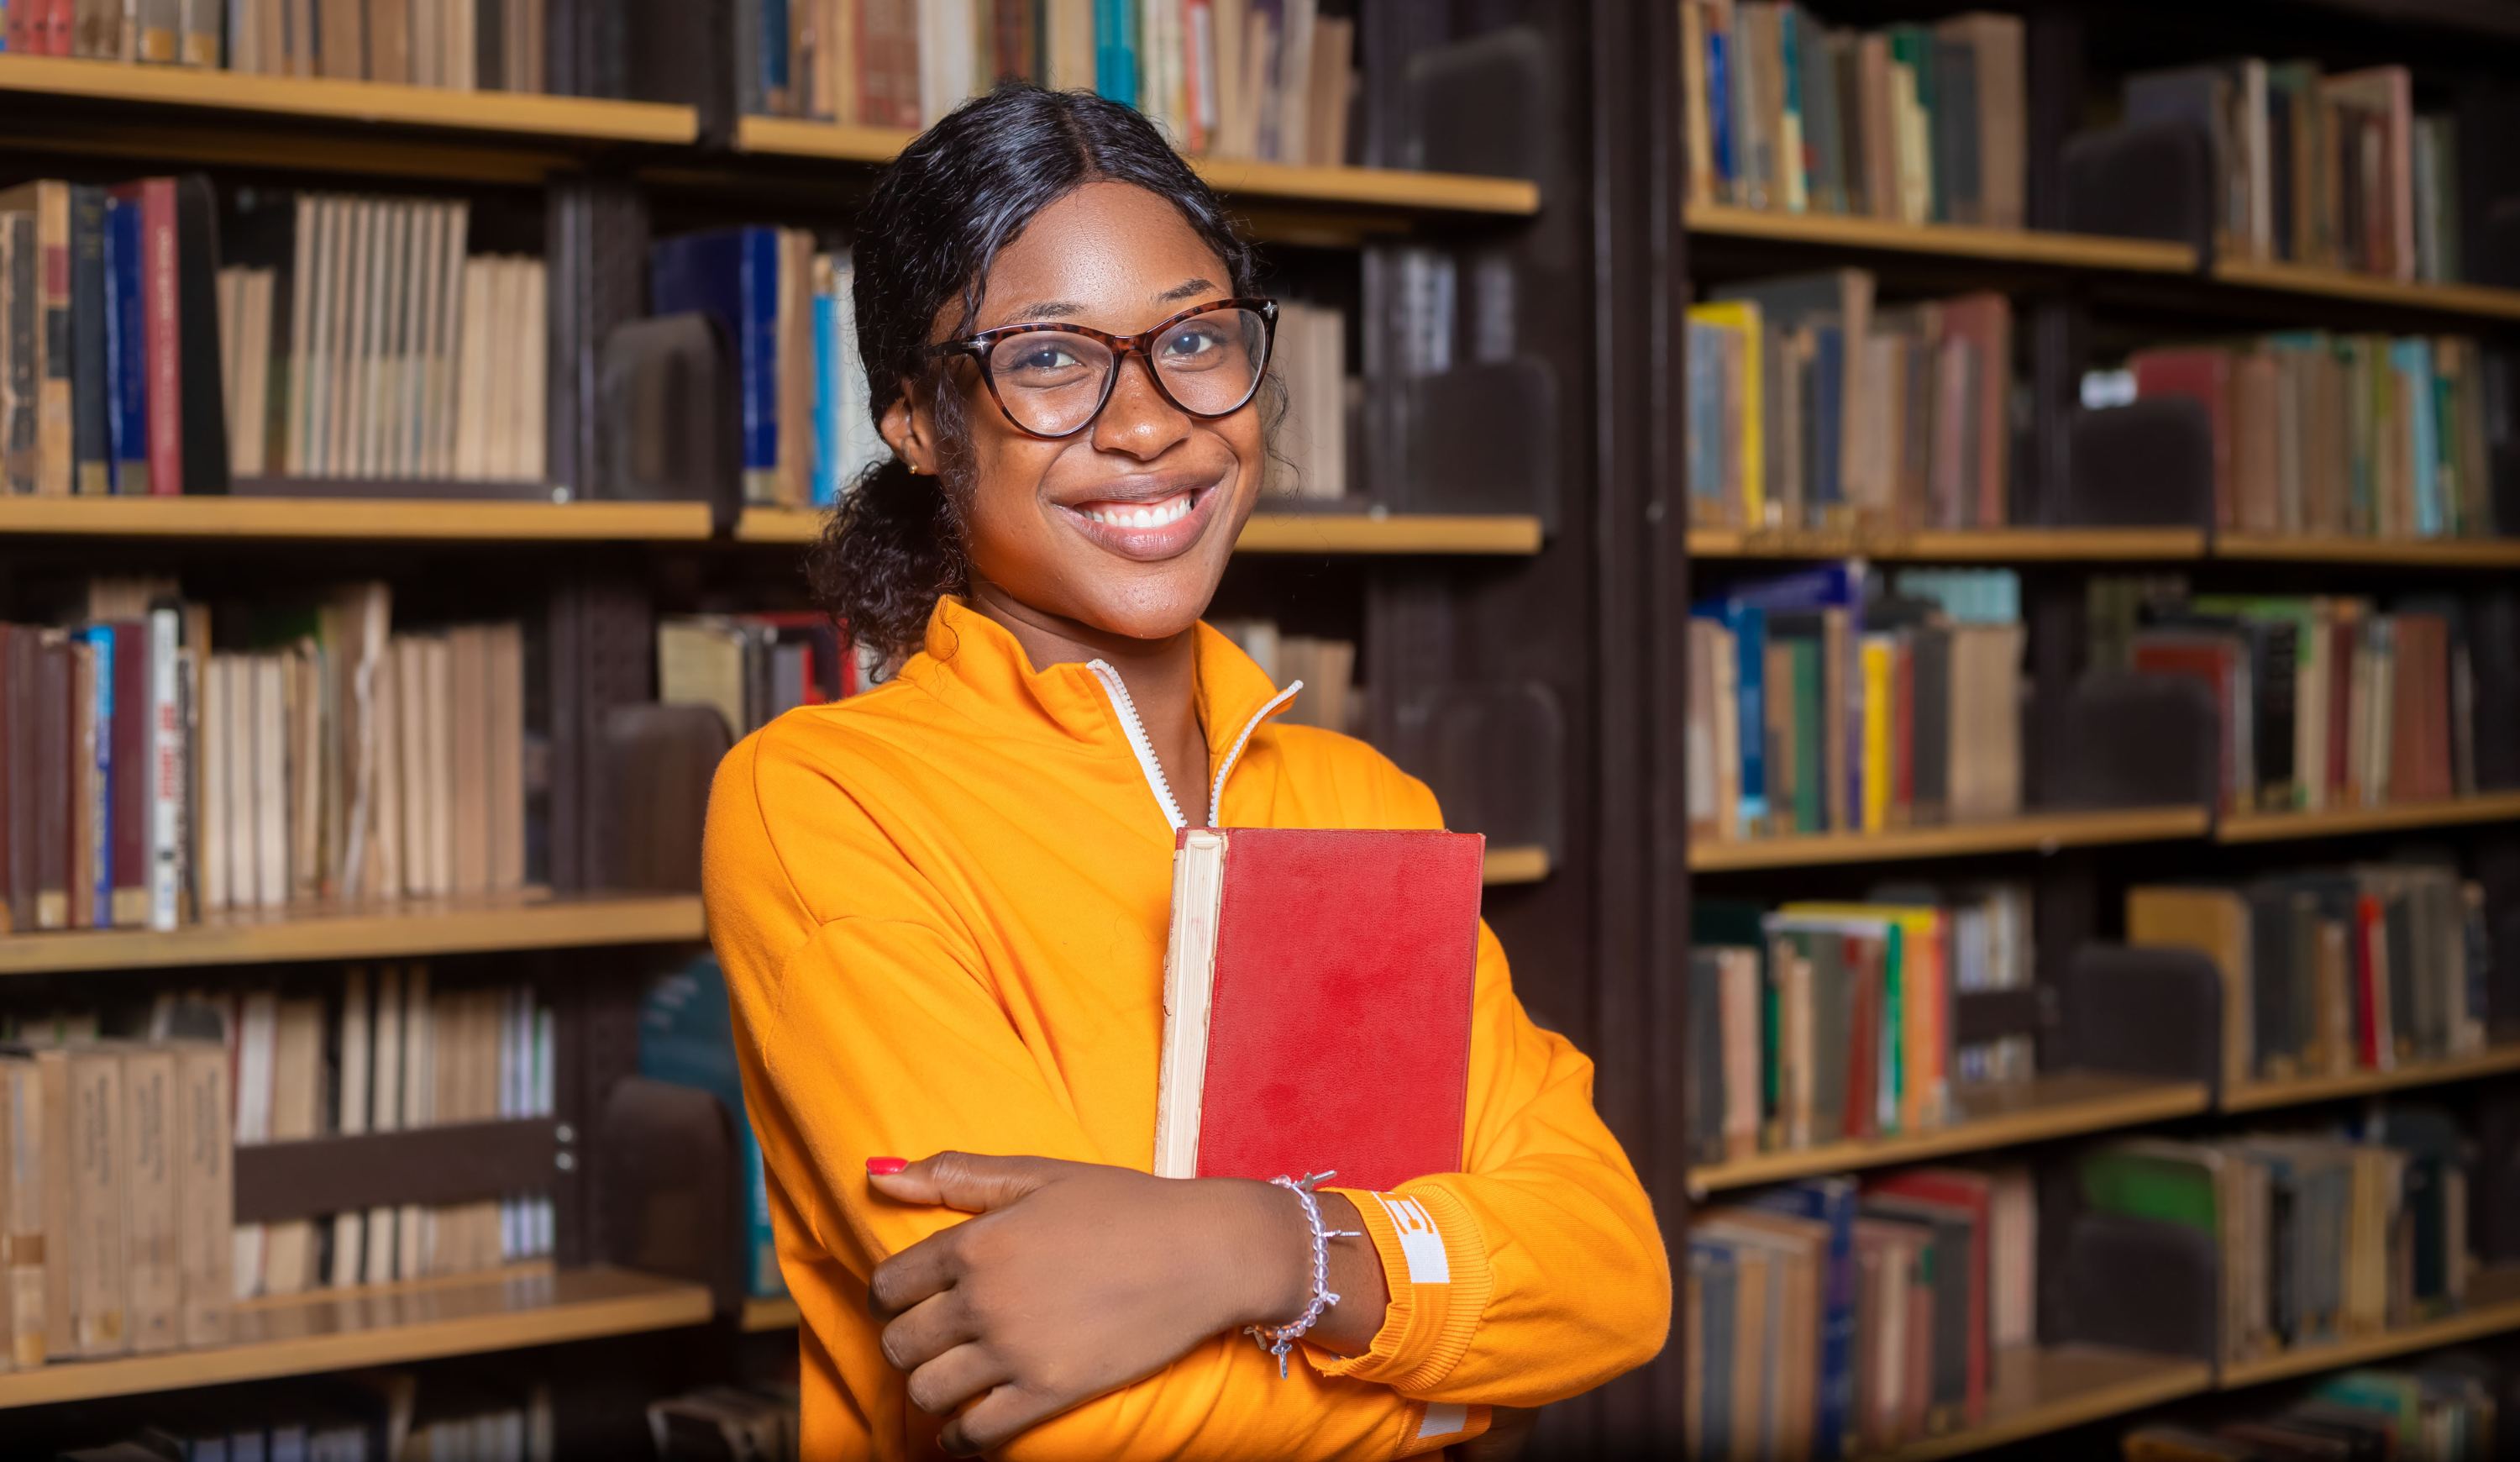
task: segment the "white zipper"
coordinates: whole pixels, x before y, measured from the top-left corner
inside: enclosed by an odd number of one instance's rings
[[[1120,672],[1106,662],[1099,659],[1087,662],[1106,692],[1148,783],[1173,831],[1179,832],[1188,825],[1165,776]],[[1244,725],[1213,780],[1209,825],[1217,826],[1221,819],[1221,797],[1227,777],[1259,723],[1300,691],[1303,682],[1295,681],[1263,706]]]

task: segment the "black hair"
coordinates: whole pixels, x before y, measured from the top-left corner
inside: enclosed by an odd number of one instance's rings
[[[1042,210],[1089,182],[1110,180],[1141,187],[1171,204],[1225,264],[1234,296],[1254,293],[1256,262],[1214,193],[1138,111],[1099,96],[1009,83],[964,104],[913,141],[879,178],[861,215],[854,250],[854,301],[859,346],[877,423],[911,385],[941,378],[927,348],[937,320],[959,292],[963,304],[955,335],[969,330],[993,261]],[[898,457],[888,457],[863,474],[832,514],[806,566],[820,606],[888,664],[918,651],[937,598],[968,587],[961,509],[970,490],[958,390],[938,390],[931,404],[940,432],[941,478],[915,477]]]

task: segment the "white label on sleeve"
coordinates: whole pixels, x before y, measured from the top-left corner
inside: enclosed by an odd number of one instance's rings
[[[1423,1207],[1414,1199],[1396,1195],[1374,1194],[1375,1201],[1385,1210],[1398,1236],[1412,1284],[1450,1284],[1449,1260],[1440,1235]]]
[[[1427,1403],[1424,1416],[1416,1439],[1421,1440],[1458,1434],[1466,1429],[1468,1408],[1465,1404],[1450,1403]]]

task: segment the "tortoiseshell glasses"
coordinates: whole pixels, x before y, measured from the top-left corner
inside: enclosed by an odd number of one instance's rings
[[[1122,361],[1131,353],[1143,354],[1157,391],[1175,407],[1196,418],[1219,418],[1238,410],[1254,396],[1266,370],[1274,338],[1277,302],[1260,298],[1231,298],[1193,306],[1136,336],[1117,336],[1080,326],[1052,323],[1017,323],[929,346],[934,355],[968,355],[978,362],[984,382],[1009,421],[1029,434],[1053,439],[1070,436],[1090,425],[1108,401]]]

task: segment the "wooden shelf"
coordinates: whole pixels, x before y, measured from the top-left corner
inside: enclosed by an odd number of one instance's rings
[[[2274,261],[2220,260],[2212,271],[2219,282],[2250,288],[2347,299],[2492,319],[2520,320],[2520,291],[2465,284],[2433,284]]]
[[[1929,1462],[2046,1435],[2200,1393],[2213,1386],[2213,1369],[2205,1361],[2088,1346],[2006,1348],[1995,1353],[1986,1417],[1977,1427],[1912,1443],[1885,1455],[1888,1462]]]
[[[2239,814],[2224,818],[2216,828],[2216,841],[2227,844],[2255,843],[2410,830],[2520,819],[2520,792],[2498,792],[2450,800],[2312,811]]]
[[[160,497],[0,496],[0,536],[19,534],[259,539],[501,541],[706,540],[711,533],[706,503],[599,501],[556,503],[453,499],[318,499],[203,494]]]
[[[234,1310],[234,1342],[223,1348],[92,1361],[67,1361],[0,1375],[0,1408],[50,1404],[393,1364],[669,1329],[704,1323],[712,1310],[705,1287],[604,1268],[554,1273],[545,1267],[449,1281],[429,1281],[244,1302]]]
[[[2360,1365],[2399,1355],[2465,1343],[2482,1337],[2520,1328],[2520,1266],[2498,1266],[2472,1277],[2466,1309],[2431,1322],[2322,1346],[2313,1346],[2222,1368],[2218,1388],[2228,1390]]]
[[[1529,555],[1538,552],[1544,540],[1540,522],[1536,517],[1387,514],[1301,514],[1258,512],[1247,521],[1237,546],[1243,553]],[[739,541],[762,543],[806,543],[819,536],[824,519],[819,511],[751,507],[741,514],[735,533]]]
[[[1854,559],[1943,563],[2190,561],[2204,557],[2205,536],[2200,529],[2161,528],[2106,529],[2036,527],[1916,531],[1700,528],[1688,530],[1688,552],[1692,559]]]
[[[2034,813],[2003,821],[1868,833],[1827,833],[1690,845],[1688,862],[1693,871],[1713,872],[1960,856],[2196,838],[2208,833],[2210,818],[2202,807],[2164,807],[2114,811]]]
[[[743,1301],[739,1322],[742,1333],[765,1333],[795,1329],[802,1323],[799,1307],[792,1298],[783,1296],[774,1298],[748,1298]]]
[[[1193,167],[1215,188],[1229,196],[1390,210],[1529,216],[1540,210],[1540,188],[1529,180],[1366,167],[1316,167],[1222,159],[1192,159]],[[736,149],[754,155],[820,159],[877,164],[887,162],[916,135],[910,131],[762,116],[742,116],[737,122]]]
[[[691,107],[572,97],[451,90],[381,83],[264,75],[168,66],[144,66],[87,60],[0,55],[0,93],[127,104],[202,109],[310,122],[404,126],[445,132],[497,134],[579,143],[692,145],[698,138],[698,114]]]
[[[204,922],[166,932],[136,930],[78,931],[0,936],[0,975],[321,960],[426,956],[536,948],[587,947],[698,940],[705,937],[700,899],[693,894],[638,894],[559,898],[542,892],[360,906],[299,905],[272,911],[223,912]]]
[[[1841,1142],[1800,1150],[1762,1153],[1717,1165],[1689,1168],[1687,1181],[1693,1196],[1838,1171],[1904,1164],[2193,1116],[2210,1110],[2209,1093],[2201,1083],[2174,1083],[2099,1074],[2066,1073],[2007,1083],[1955,1083],[1953,1090],[1960,1118],[1942,1128],[1868,1141]]]
[[[1503,845],[1486,848],[1483,870],[1483,884],[1490,886],[1530,884],[1545,881],[1552,870],[1547,848],[1535,845]]]
[[[2496,569],[2520,567],[2520,538],[2473,539],[2398,539],[2352,536],[2256,535],[2218,534],[2213,547],[2214,557],[2232,560],[2462,569]]]
[[[2011,230],[1937,224],[1911,224],[1866,216],[1820,213],[1785,213],[1722,205],[1693,204],[1687,208],[1686,223],[1691,234],[2056,266],[2172,274],[2193,272],[2196,263],[2193,249],[2183,244],[2030,230]]]
[[[2359,1071],[2339,1075],[2312,1076],[2283,1081],[2252,1082],[2224,1092],[2218,1109],[2225,1112],[2248,1112],[2442,1084],[2480,1077],[2520,1072],[2520,1043],[2486,1050],[2473,1056],[2414,1063],[2390,1071]]]

